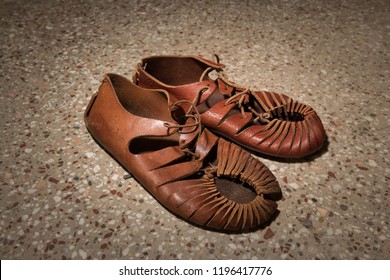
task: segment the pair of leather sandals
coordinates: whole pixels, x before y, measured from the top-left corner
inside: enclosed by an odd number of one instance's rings
[[[280,186],[271,171],[248,151],[279,157],[292,158],[304,157],[319,150],[324,143],[325,133],[321,120],[312,108],[285,95],[264,91],[253,91],[229,81],[223,70],[225,66],[218,59],[214,62],[197,56],[154,56],[143,59],[137,66],[131,81],[117,74],[106,74],[96,94],[92,96],[84,115],[85,125],[96,141],[113,157],[154,197],[170,211],[187,221],[205,228],[224,231],[240,231],[256,228],[270,220],[277,210],[276,201],[282,197]]]

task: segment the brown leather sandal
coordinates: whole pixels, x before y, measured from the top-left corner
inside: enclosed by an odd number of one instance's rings
[[[270,170],[246,151],[234,144],[216,136],[206,129],[201,129],[199,112],[190,101],[175,101],[163,90],[149,90],[140,88],[121,76],[114,74],[108,74],[104,78],[97,94],[93,96],[86,109],[84,117],[87,128],[92,135],[113,157],[119,161],[132,176],[164,206],[179,216],[192,223],[208,228],[220,230],[235,231],[253,228],[269,220],[277,209],[276,200],[281,197],[280,187]],[[191,108],[187,111],[182,108]]]
[[[135,83],[144,88],[155,88],[164,89],[177,99],[184,99],[192,101],[196,105],[201,115],[202,124],[214,132],[231,140],[242,146],[258,152],[273,156],[295,158],[303,157],[313,153],[320,149],[324,143],[325,133],[321,120],[313,109],[309,106],[294,100],[286,95],[264,91],[252,91],[247,88],[239,86],[229,81],[223,71],[224,65],[219,63],[219,58],[216,63],[197,56],[151,56],[143,59],[136,69],[133,79]],[[209,72],[216,71],[218,76],[215,80],[209,77]]]

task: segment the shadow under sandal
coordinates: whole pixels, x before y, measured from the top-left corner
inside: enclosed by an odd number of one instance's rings
[[[252,229],[270,220],[277,208],[276,200],[280,199],[281,191],[277,180],[267,167],[240,147],[215,135],[201,126],[199,113],[194,105],[188,101],[175,101],[163,90],[149,90],[140,88],[121,76],[114,74],[106,74],[98,92],[94,95],[86,109],[84,117],[87,128],[97,142],[114,158],[152,195],[165,207],[183,219],[206,228],[228,231],[238,231]]]
[[[210,61],[197,56],[151,56],[143,59],[141,63],[136,68],[133,79],[135,83],[144,88],[155,88],[164,89],[177,99],[184,99],[192,101],[197,107],[201,115],[202,124],[219,135],[229,139],[242,146],[267,155],[285,158],[300,158],[318,151],[323,145],[325,138],[325,132],[321,120],[312,108],[285,95],[266,91],[253,91],[246,87],[239,86],[228,80],[223,70],[224,65],[217,62]],[[212,72],[216,78],[210,78]]]

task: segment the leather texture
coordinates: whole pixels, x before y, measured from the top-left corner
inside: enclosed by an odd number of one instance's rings
[[[223,71],[225,65],[196,56],[151,56],[143,59],[137,66],[132,80],[141,87],[152,89],[163,89],[176,98],[189,100],[195,103],[201,114],[201,123],[214,132],[246,148],[271,156],[287,158],[301,158],[318,151],[323,145],[326,136],[323,125],[319,117],[312,107],[297,101],[283,94],[265,91],[253,91],[229,81]],[[212,71],[218,75],[214,80],[209,76]]]
[[[277,209],[276,200],[281,198],[281,190],[275,177],[267,167],[245,150],[235,144],[221,138],[201,126],[199,111],[190,101],[178,101],[163,90],[149,90],[138,87],[122,76],[114,74],[106,74],[97,93],[91,99],[85,111],[84,118],[87,129],[98,143],[114,158],[152,195],[164,206],[172,212],[191,223],[207,228],[225,231],[239,231],[255,228],[269,220]]]

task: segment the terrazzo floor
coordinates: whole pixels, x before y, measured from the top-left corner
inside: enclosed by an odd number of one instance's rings
[[[390,100],[390,2],[386,0],[326,1],[159,1],[88,1],[64,0],[46,1],[0,0],[0,80],[1,154],[0,169],[1,186],[0,259],[390,259],[389,192],[390,166],[389,162]],[[131,77],[133,66],[144,56],[163,54],[197,54],[211,58],[213,53],[219,54],[230,79],[255,89],[266,89],[287,94],[313,107],[322,119],[328,136],[327,146],[320,152],[303,160],[280,160],[259,157],[273,171],[281,186],[284,196],[278,203],[280,212],[268,226],[253,232],[230,234],[207,231],[193,226],[170,214],[133,180],[123,180],[124,170],[96,144],[84,127],[82,115],[91,95],[96,91],[104,73],[113,72]]]

